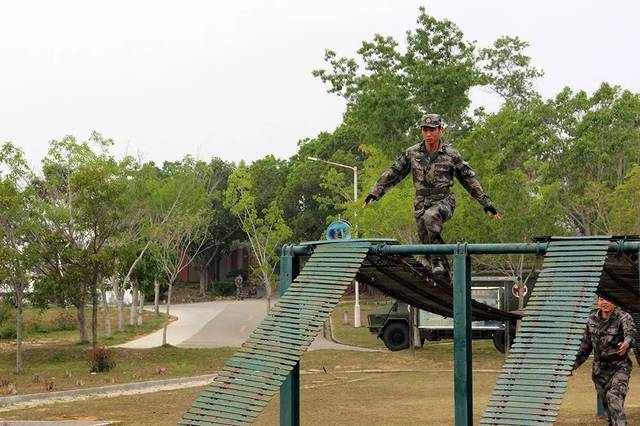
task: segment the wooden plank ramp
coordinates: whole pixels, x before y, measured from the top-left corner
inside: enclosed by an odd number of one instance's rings
[[[549,244],[542,269],[524,314],[520,330],[515,339],[513,347],[496,382],[492,396],[485,410],[481,425],[551,425],[555,422],[586,323],[599,285],[611,237],[572,238],[568,237],[553,237]]]
[[[252,423],[275,394],[316,336],[359,269],[369,250],[371,242],[347,242],[343,242],[318,245],[290,287],[237,353],[232,357],[212,384],[200,395],[178,423],[180,425],[243,425]]]

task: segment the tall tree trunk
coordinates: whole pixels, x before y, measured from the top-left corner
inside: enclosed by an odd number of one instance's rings
[[[264,283],[265,291],[267,306],[267,312],[268,314],[271,308],[271,296],[272,296],[270,280],[267,278],[265,278]]]
[[[97,280],[93,280],[91,291],[92,303],[92,346],[95,350],[98,344],[98,324],[97,320],[98,312],[98,301]]]
[[[172,285],[172,281],[170,281],[168,290],[167,294],[166,309],[166,316],[163,329],[163,335],[162,344],[164,347],[167,343],[167,329],[169,321],[170,305],[171,301]]]
[[[23,305],[23,282],[18,282],[16,290],[16,331],[16,373],[23,373],[22,350],[22,327]]]
[[[206,284],[206,274],[205,272],[206,268],[201,271],[200,272],[199,280],[200,288],[200,296],[204,297],[205,296]]]
[[[139,296],[138,298],[139,302],[138,306],[137,325],[142,325],[143,323],[143,315],[144,299],[144,295],[141,289],[139,289],[138,292]]]
[[[117,307],[118,313],[118,328],[119,332],[125,332],[125,321],[124,298],[124,282],[119,282],[114,279],[114,283],[116,283],[117,288],[115,292],[116,296]]]
[[[112,335],[111,324],[110,314],[107,296],[107,292],[106,287],[103,280],[101,287],[101,293],[103,304],[103,318],[105,330],[105,337],[109,339]]]
[[[156,315],[159,316],[159,304],[160,288],[160,284],[156,277],[154,280],[154,306]]]
[[[129,324],[133,326],[136,322],[135,321],[137,310],[137,283],[134,279],[131,282],[131,295],[132,299],[131,302],[129,320]]]
[[[81,343],[88,343],[88,332],[87,328],[85,312],[85,308],[86,302],[83,300],[77,300],[72,303],[77,309],[77,316],[79,328],[80,340]]]

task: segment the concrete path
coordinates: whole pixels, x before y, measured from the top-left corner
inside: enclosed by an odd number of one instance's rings
[[[224,310],[233,301],[215,301],[211,302],[184,304],[178,304],[170,306],[170,315],[177,317],[178,319],[167,326],[167,343],[172,345],[177,346],[198,332],[201,328]],[[162,340],[163,330],[161,329],[153,333],[138,339],[116,346],[124,348],[141,349],[157,347],[162,345]],[[148,310],[153,310],[153,306],[144,306]],[[165,312],[164,307],[161,307],[161,312]]]
[[[98,387],[83,388],[61,391],[0,397],[0,413],[2,412],[35,407],[52,404],[85,400],[95,398],[106,398],[127,395],[132,395],[149,393],[179,389],[207,386],[216,377],[216,373],[207,375],[139,382],[110,385]],[[0,420],[0,426],[2,426],[2,420]]]
[[[179,318],[168,326],[167,333],[167,342],[172,345],[181,347],[198,348],[240,347],[266,315],[266,300],[249,299],[240,301],[219,301],[199,303],[175,305],[171,307],[170,314]],[[160,346],[162,342],[162,329],[145,337],[117,346],[127,348],[148,348]],[[309,350],[328,349],[362,351],[373,351],[369,349],[338,344],[318,336],[311,346]]]
[[[105,426],[110,425],[115,423],[108,421],[98,421],[94,422],[90,421],[33,421],[11,420],[0,420],[0,426],[66,426]]]

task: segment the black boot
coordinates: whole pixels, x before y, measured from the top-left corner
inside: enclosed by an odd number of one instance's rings
[[[448,271],[447,270],[445,259],[441,256],[437,255],[435,255],[430,258],[432,269],[432,274],[436,276],[441,276],[446,275]]]

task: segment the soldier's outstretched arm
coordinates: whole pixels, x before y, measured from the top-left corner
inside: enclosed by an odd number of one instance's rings
[[[502,214],[498,212],[492,204],[492,202],[488,195],[485,193],[479,181],[475,176],[475,172],[467,162],[463,160],[459,153],[455,150],[454,163],[456,177],[467,192],[483,206],[484,212],[498,220],[502,219]]]
[[[362,207],[365,208],[373,201],[379,200],[386,192],[386,191],[400,182],[403,178],[407,176],[411,169],[410,158],[405,150],[391,166],[391,167],[382,174],[374,184],[370,190]]]
[[[624,338],[623,342],[618,343],[618,350],[617,354],[621,356],[626,354],[628,350],[636,345],[636,339],[637,333],[635,323],[631,315],[625,313],[622,318],[621,324],[623,330]]]
[[[593,348],[592,344],[591,335],[587,326],[587,330],[586,328],[579,348],[576,357],[572,370],[576,369],[586,361],[591,353]]]

